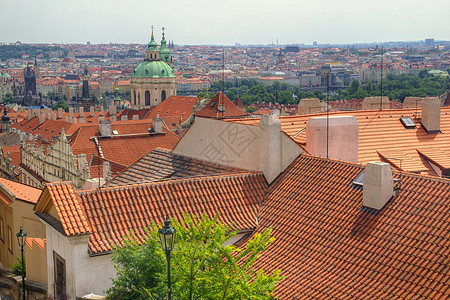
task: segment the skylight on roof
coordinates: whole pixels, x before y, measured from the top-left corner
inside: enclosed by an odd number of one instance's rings
[[[365,172],[363,171],[353,180],[352,184],[353,183],[354,185],[363,186],[364,178],[364,176]]]
[[[112,132],[114,135],[118,135],[118,131],[117,130],[113,130]]]
[[[411,117],[401,117],[400,120],[405,127],[406,128],[416,128],[416,124],[415,123]]]

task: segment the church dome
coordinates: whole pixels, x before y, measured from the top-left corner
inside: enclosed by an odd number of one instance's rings
[[[131,76],[133,78],[176,78],[173,70],[166,62],[160,61],[143,61],[136,66],[133,70]]]

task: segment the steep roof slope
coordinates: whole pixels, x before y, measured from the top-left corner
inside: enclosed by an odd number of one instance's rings
[[[399,193],[379,212],[362,207],[362,190],[351,183],[362,170],[363,166],[301,154],[270,188],[261,208],[257,232],[272,226],[275,240],[254,266],[269,272],[280,268],[284,277],[278,284],[276,294],[280,299],[404,299],[412,298],[445,299],[450,297],[450,191],[450,181],[424,176],[394,172],[394,177],[402,179]]]
[[[194,115],[200,117],[219,119],[226,118],[247,117],[251,115],[244,111],[239,108],[229,99],[222,92],[218,92],[212,100],[202,109],[196,112]]]
[[[105,187],[138,183],[149,182],[181,178],[234,173],[245,172],[244,170],[236,168],[224,166],[184,156],[173,154],[170,150],[162,148],[158,148],[148,153],[114,178],[107,183]]]
[[[257,212],[261,201],[267,188],[267,184],[262,173],[241,173],[237,174],[175,180],[115,187],[88,191],[75,191],[72,185],[66,182],[48,184],[44,193],[50,196],[50,200],[43,195],[36,207],[37,214],[51,225],[63,229],[63,233],[68,236],[90,232],[89,250],[92,254],[110,251],[114,245],[121,243],[122,239],[133,231],[138,238],[145,234],[144,229],[154,222],[161,223],[166,216],[179,219],[183,218],[183,213],[200,215],[202,213],[212,216],[218,215],[218,219],[225,223],[240,229],[254,229],[257,224]],[[57,209],[61,225],[48,215],[49,208],[46,202],[52,201]]]

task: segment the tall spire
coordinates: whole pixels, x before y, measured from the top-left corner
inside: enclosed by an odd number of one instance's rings
[[[165,28],[163,26],[162,28],[162,37],[160,50],[159,52],[161,60],[165,62],[170,64],[172,62],[172,58],[171,56],[170,51],[167,46],[167,42],[165,38],[165,31],[164,33]]]

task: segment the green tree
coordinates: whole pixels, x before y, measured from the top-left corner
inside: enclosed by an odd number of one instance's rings
[[[3,99],[3,102],[6,103],[13,103],[14,101],[14,97],[10,94],[12,93],[7,92],[9,93],[6,93]]]
[[[177,232],[176,246],[172,253],[171,266],[173,299],[272,299],[275,285],[280,278],[279,271],[275,271],[270,275],[265,274],[262,270],[256,271],[252,268],[252,264],[261,254],[272,240],[270,236],[271,230],[267,230],[262,233],[258,233],[242,248],[238,248],[232,245],[222,246],[227,240],[237,234],[230,226],[226,226],[216,218],[211,218],[204,215],[200,217],[185,215],[182,221],[173,220],[173,225]],[[108,290],[108,298],[113,299],[165,299],[167,291],[165,256],[161,248],[157,234],[158,227],[154,224],[147,232],[145,240],[142,244],[132,236],[113,252],[113,260],[117,273],[117,278],[113,278],[113,287]]]
[[[52,108],[53,110],[57,110],[58,108],[62,108],[63,110],[67,112],[68,110],[68,106],[66,102],[61,100],[59,100],[56,105],[55,104]]]
[[[230,90],[225,93],[225,94],[230,100],[234,101],[236,98],[236,96],[234,92]]]

